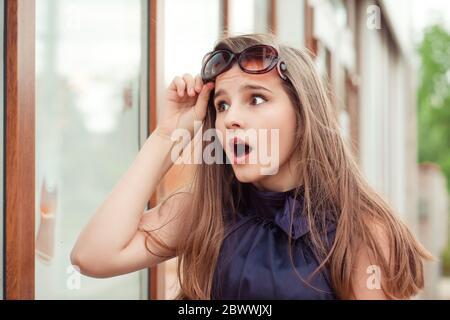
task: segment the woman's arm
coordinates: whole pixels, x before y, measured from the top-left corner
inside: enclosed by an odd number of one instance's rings
[[[161,126],[151,134],[131,165],[104,201],[97,209],[88,224],[82,231],[70,255],[72,264],[78,267],[81,273],[95,277],[109,277],[134,271],[154,265],[168,259],[159,257],[150,253],[145,246],[145,233],[139,230],[140,226],[152,224],[154,229],[161,226],[173,216],[180,217],[167,224],[158,231],[158,236],[165,243],[174,245],[182,235],[181,227],[186,224],[181,220],[188,219],[183,209],[187,207],[189,202],[189,194],[183,193],[170,198],[163,206],[159,205],[143,214],[147,203],[154,192],[158,183],[173,164],[171,157],[171,150],[176,143],[166,136],[176,129],[181,128],[193,131],[194,121],[194,115],[203,114],[202,110],[206,110],[211,85],[203,85],[197,76],[195,80],[191,76],[185,75],[182,80],[179,76],[169,85],[165,107],[166,116],[162,118]],[[155,245],[149,240],[148,247],[155,249]],[[184,94],[192,90],[195,86],[195,94]],[[159,134],[160,128],[165,134]]]
[[[71,262],[80,269],[81,273],[92,276],[103,277],[111,276],[116,273],[125,273],[145,264],[152,265],[161,261],[145,253],[144,241],[142,247],[137,244],[145,237],[136,231],[143,217],[143,211],[158,182],[171,166],[170,151],[173,145],[172,141],[153,133],[148,139],[129,169],[123,176],[109,195],[96,211],[94,215],[80,235],[71,253]],[[149,210],[148,214],[155,214],[159,216],[160,206]]]
[[[383,291],[381,287],[385,280],[381,271],[381,269],[377,264],[369,258],[369,248],[362,246],[359,251],[356,260],[356,266],[353,277],[354,298],[358,300],[387,300],[388,298]],[[374,234],[382,250],[386,261],[389,261],[390,249],[390,244],[386,234],[380,225],[372,223]]]

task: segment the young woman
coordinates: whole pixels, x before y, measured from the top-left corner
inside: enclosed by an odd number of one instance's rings
[[[322,82],[307,52],[280,44],[272,34],[249,34],[220,39],[212,52],[205,55],[201,75],[194,77],[188,74],[174,79],[168,89],[163,115],[156,130],[151,134],[131,166],[99,208],[81,234],[71,253],[71,260],[83,274],[95,277],[110,277],[150,267],[178,255],[178,275],[181,287],[178,299],[403,299],[416,295],[424,287],[423,260],[432,258],[413,236],[388,205],[365,180],[339,130],[335,115]],[[200,130],[215,129],[220,146],[219,152],[229,161],[197,164],[193,182],[143,214],[143,210],[160,180],[172,165],[174,146],[185,145],[173,135],[179,129],[187,130],[192,138]],[[261,161],[249,162],[249,158],[264,147],[275,152],[276,169],[268,172]],[[253,141],[245,134],[250,131],[261,132],[276,131],[276,135]],[[195,120],[203,121],[201,128],[194,125]],[[209,142],[202,141],[204,152]]]

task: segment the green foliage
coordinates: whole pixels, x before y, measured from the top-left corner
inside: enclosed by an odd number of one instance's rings
[[[419,162],[429,161],[439,164],[447,178],[447,186],[450,191],[450,35],[441,25],[433,25],[426,29],[423,40],[418,49],[421,60],[420,82],[418,92],[418,100],[419,148]]]
[[[420,84],[417,96],[419,141],[419,162],[429,161],[439,164],[447,179],[447,189],[450,190],[450,35],[441,25],[433,25],[426,29],[423,40],[419,47],[419,52],[421,60],[421,65]],[[442,269],[444,276],[450,276],[450,242],[442,254]]]

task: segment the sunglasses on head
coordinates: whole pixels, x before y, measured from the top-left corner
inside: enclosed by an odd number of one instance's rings
[[[231,51],[226,49],[222,49],[210,52],[205,55],[202,62],[201,76],[204,83],[210,82],[215,80],[217,76],[230,69],[234,62],[236,60],[242,71],[251,74],[261,74],[269,72],[276,66],[280,77],[284,80],[288,80],[284,73],[287,69],[286,63],[279,58],[278,52],[274,47],[267,45],[256,45],[247,48],[239,53],[234,53]]]

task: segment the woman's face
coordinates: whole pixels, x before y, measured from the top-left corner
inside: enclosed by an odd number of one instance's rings
[[[214,96],[214,106],[216,110],[216,118],[215,125],[220,142],[231,164],[238,180],[247,183],[251,183],[265,189],[282,191],[296,185],[292,178],[292,173],[289,169],[289,162],[293,150],[296,127],[296,113],[287,93],[283,90],[282,83],[276,68],[265,74],[249,74],[242,71],[236,63],[232,68],[216,78]],[[247,143],[241,145],[238,141]]]

